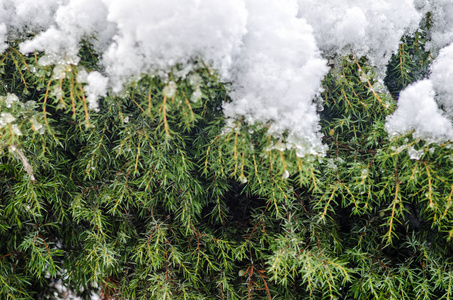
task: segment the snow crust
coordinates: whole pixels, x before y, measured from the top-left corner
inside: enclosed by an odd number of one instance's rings
[[[223,104],[225,115],[231,119],[241,117],[252,123],[266,123],[270,125],[270,133],[277,137],[287,133],[286,148],[296,148],[299,154],[322,153],[324,149],[319,132],[319,120],[313,100],[319,94],[321,81],[328,71],[326,58],[339,57],[351,54],[356,57],[367,56],[382,78],[384,68],[393,52],[397,50],[401,36],[413,33],[427,12],[431,12],[429,36],[431,40],[428,47],[440,53],[437,63],[433,64],[431,81],[422,81],[402,92],[398,110],[389,120],[388,128],[391,133],[412,129],[422,136],[435,133],[429,122],[417,125],[402,110],[407,109],[418,116],[417,120],[423,123],[421,116],[431,119],[442,115],[439,122],[445,125],[445,118],[435,106],[433,90],[440,95],[435,99],[452,115],[451,94],[451,46],[440,50],[453,42],[453,2],[449,0],[350,0],[346,1],[326,0],[157,0],[151,1],[131,0],[0,0],[0,52],[7,48],[7,42],[34,33],[39,33],[19,45],[23,54],[37,50],[47,53],[39,61],[39,65],[56,65],[55,69],[64,71],[67,64],[77,64],[81,39],[88,39],[101,56],[100,66],[101,72],[83,73],[79,78],[87,83],[87,96],[91,109],[98,109],[97,99],[109,91],[120,93],[126,83],[145,74],[164,77],[178,65],[177,76],[184,77],[199,66],[200,59],[218,71],[222,80],[232,82],[232,102]],[[424,111],[423,105],[430,107],[431,115],[426,115],[427,111],[416,113],[415,106]],[[198,101],[202,94],[198,93],[191,96],[192,101]],[[446,138],[450,132],[446,129],[439,135]],[[404,104],[410,100],[417,104],[412,106]]]

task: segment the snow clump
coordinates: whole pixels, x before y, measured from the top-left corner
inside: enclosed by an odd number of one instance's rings
[[[88,39],[93,45],[96,51],[104,52],[114,35],[116,28],[114,24],[107,21],[108,7],[100,0],[73,0],[71,1],[56,1],[60,4],[53,16],[47,24],[43,24],[46,29],[31,40],[27,40],[20,45],[20,49],[23,53],[32,52],[36,50],[44,51],[49,55],[53,55],[60,59],[67,57],[66,59],[78,61],[77,57],[80,47],[80,41],[84,38]],[[39,8],[43,11],[46,5],[44,0]],[[62,62],[56,61],[52,63],[62,64]],[[51,10],[46,12],[51,15]],[[91,38],[94,34],[97,38]]]
[[[451,122],[443,115],[434,98],[435,93],[431,80],[421,80],[409,86],[401,92],[398,101],[398,108],[392,115],[387,118],[386,129],[391,136],[397,136],[409,133],[413,131],[414,138],[419,138],[434,143],[442,143],[453,138],[453,128]]]
[[[430,142],[442,143],[453,139],[453,132],[451,120],[453,117],[453,86],[451,83],[453,80],[453,43],[442,49],[432,65],[430,78],[416,82],[401,92],[398,101],[398,108],[392,116],[388,117],[386,125],[387,131],[392,135],[405,134],[415,129],[414,138],[421,138]]]
[[[383,77],[385,71],[384,67],[392,55],[397,49],[402,35],[414,32],[418,27],[421,17],[420,13],[416,10],[412,0],[352,0],[348,1],[326,0],[322,1],[310,0],[298,0],[299,8],[299,17],[305,18],[314,29],[316,42],[325,55],[330,56],[340,55],[344,56],[352,54],[356,57],[367,56],[372,64],[379,68]]]
[[[300,156],[307,154],[323,153],[323,148],[319,132],[319,117],[316,112],[316,106],[311,102],[316,94],[320,92],[321,81],[328,71],[327,61],[322,59],[314,38],[311,27],[302,19],[296,17],[297,7],[296,1],[288,1],[282,2],[271,0],[263,1],[247,1],[248,20],[247,25],[247,33],[243,39],[243,48],[233,61],[235,67],[232,75],[233,89],[232,96],[234,101],[223,105],[225,116],[234,118],[242,115],[250,123],[271,121],[269,132],[275,136],[288,131],[288,148],[296,148]]]
[[[426,45],[427,49],[433,51],[435,56],[436,56],[439,50],[453,42],[453,1],[449,0],[416,0],[415,3],[417,9],[425,16],[428,14],[428,21],[430,25],[428,32],[428,40]]]
[[[192,60],[201,58],[218,70],[224,77],[228,74],[232,61],[232,55],[240,49],[242,36],[246,33],[247,12],[243,0],[181,0],[147,1],[135,0],[126,2],[121,0],[103,0],[108,9],[108,21],[116,24],[117,29],[112,42],[104,53],[102,61],[111,80],[114,91],[120,91],[123,84],[129,80],[131,76],[144,73],[156,73],[164,76],[177,64],[187,65]],[[184,72],[189,73],[191,70],[190,65]]]
[[[87,80],[87,85],[85,88],[85,90],[90,109],[97,111],[98,109],[98,98],[101,97],[106,96],[107,91],[108,79],[100,73],[95,71],[88,73]]]
[[[433,63],[431,67],[431,72],[430,80],[432,81],[434,90],[435,90],[437,95],[436,99],[439,105],[441,105],[446,112],[449,117],[453,119],[453,50],[453,43],[448,46],[442,49],[437,57]]]

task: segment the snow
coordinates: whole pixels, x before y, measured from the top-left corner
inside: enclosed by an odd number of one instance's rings
[[[2,36],[1,42],[6,42],[8,37],[16,38],[21,36],[24,32],[34,32],[47,29],[55,22],[53,16],[57,8],[67,1],[57,0],[0,0],[0,28],[6,28],[9,36]],[[2,50],[6,50],[6,46],[4,43],[0,48]]]
[[[427,43],[427,49],[432,50],[435,56],[439,50],[453,42],[453,1],[449,0],[416,0],[416,7],[424,16],[428,12],[430,12],[430,20],[431,26],[428,32],[429,39]]]
[[[386,126],[388,132],[393,135],[405,134],[415,129],[414,137],[421,138],[430,142],[442,143],[453,139],[453,133],[451,119],[453,119],[453,79],[453,43],[448,46],[440,50],[439,54],[432,64],[430,77],[415,83],[401,92],[398,101],[398,108],[393,115],[388,118]]]
[[[0,53],[2,53],[6,50],[8,46],[6,42],[7,42],[7,36],[8,34],[6,25],[3,23],[1,24],[0,25]]]
[[[31,40],[26,41],[21,44],[20,48],[22,52],[31,52],[37,50],[46,52],[47,54],[73,58],[76,57],[80,47],[79,44],[82,38],[88,38],[93,44],[96,50],[102,51],[107,45],[107,41],[111,39],[114,33],[114,25],[106,21],[107,15],[107,8],[101,0],[73,0],[64,5],[59,6],[53,17],[49,18],[55,22],[50,22],[43,27],[49,27]],[[96,39],[89,39],[90,36],[96,32]],[[46,7],[45,3],[42,3],[42,7]]]
[[[90,109],[94,110],[98,110],[98,98],[101,97],[106,96],[107,91],[108,79],[100,73],[96,71],[88,73],[87,80],[87,85],[85,88],[85,90]]]
[[[15,102],[19,102],[19,98],[15,94],[7,93],[7,95],[5,99],[5,104],[7,108],[11,108],[14,103]]]
[[[439,105],[441,105],[451,119],[453,116],[453,50],[453,43],[448,46],[440,50],[440,52],[438,56],[433,63],[431,67],[431,72],[430,80],[432,81],[434,90],[435,90],[437,95],[436,99]]]
[[[431,87],[425,82],[409,87],[402,95],[396,116],[389,118],[391,132],[403,132],[408,128],[413,128],[422,135],[434,131],[428,125],[416,124],[414,120],[406,120],[402,111],[403,104],[414,89],[424,93],[417,95],[416,106],[423,110],[422,104],[433,108],[432,88],[439,95],[436,99],[451,117],[451,73],[448,67],[452,51],[449,47],[442,49],[453,42],[453,2],[449,0],[350,0],[346,1],[326,0],[157,0],[153,1],[131,0],[0,0],[0,52],[6,49],[8,40],[36,33],[34,37],[26,40],[19,45],[23,53],[45,51],[38,63],[43,66],[54,65],[54,78],[64,78],[67,65],[78,65],[81,39],[89,40],[100,55],[99,72],[88,72],[80,68],[77,80],[86,84],[85,89],[90,109],[98,109],[98,98],[105,96],[108,91],[120,94],[127,83],[145,74],[159,76],[166,81],[168,72],[173,71],[177,77],[192,76],[202,61],[217,71],[223,81],[232,81],[231,97],[233,101],[223,105],[225,116],[232,119],[242,118],[251,123],[269,124],[269,134],[281,139],[281,149],[296,149],[299,155],[322,154],[325,149],[321,142],[319,119],[313,100],[319,96],[321,81],[329,70],[326,59],[351,55],[357,57],[366,56],[376,69],[379,78],[383,79],[385,67],[403,35],[413,33],[428,11],[432,11],[429,46],[439,57],[432,69]],[[191,101],[199,101],[202,96],[200,85],[195,78]],[[167,82],[166,95],[173,95],[173,83]],[[444,117],[439,110],[431,109],[432,114]],[[407,107],[415,114],[414,107]],[[416,113],[421,116],[427,112]]]
[[[387,118],[386,129],[391,136],[397,136],[409,133],[413,131],[413,135],[416,139],[420,138],[432,143],[441,143],[453,139],[453,128],[449,119],[445,116],[439,108],[434,98],[435,94],[433,84],[430,80],[421,80],[409,86],[401,92],[398,101],[398,108],[392,115]]]
[[[247,12],[242,0],[170,0],[148,1],[135,0],[126,2],[121,0],[104,0],[108,8],[108,20],[116,24],[118,29],[114,37],[113,42],[104,53],[102,62],[106,69],[107,73],[112,80],[114,91],[120,91],[124,83],[128,81],[131,76],[144,73],[156,73],[164,75],[173,67],[178,64],[186,65],[192,60],[202,58],[206,63],[210,64],[226,77],[231,66],[232,55],[239,49],[242,37],[246,31]],[[192,69],[186,68],[186,74]]]
[[[414,147],[410,146],[408,148],[408,153],[411,159],[415,160],[419,160],[423,155],[424,153],[423,149],[417,150]]]
[[[247,25],[247,33],[244,37],[242,50],[233,60],[234,68],[232,77],[233,87],[232,97],[234,101],[223,105],[225,116],[233,118],[243,116],[249,123],[272,121],[269,132],[277,136],[285,131],[288,133],[289,148],[298,148],[300,156],[310,153],[314,154],[323,151],[319,133],[319,118],[312,100],[319,91],[321,81],[328,71],[327,62],[321,56],[312,33],[312,29],[305,20],[296,17],[297,2],[288,0],[283,2],[271,0],[247,1],[248,20]]]
[[[195,103],[202,99],[203,94],[201,90],[202,79],[200,75],[196,73],[194,73],[189,76],[189,82],[192,86],[194,89],[194,91],[191,96],[191,101]]]
[[[174,81],[170,81],[164,88],[162,92],[162,94],[166,97],[171,98],[175,97],[175,96],[177,89],[177,85]]]
[[[318,45],[325,55],[329,56],[346,55],[352,54],[356,57],[367,56],[373,65],[380,69],[383,78],[384,68],[392,54],[397,50],[400,39],[404,34],[414,32],[418,27],[421,16],[416,9],[412,0],[351,0],[347,1],[327,0],[320,1],[312,0],[298,0],[299,8],[299,17],[305,18],[314,29],[315,37]]]
[[[0,112],[0,128],[15,121],[17,119],[10,113],[6,112],[2,112],[1,114]]]

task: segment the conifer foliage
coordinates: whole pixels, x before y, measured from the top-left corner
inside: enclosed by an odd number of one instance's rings
[[[86,74],[93,71],[102,72],[98,64],[99,56],[87,41],[81,46],[79,63],[39,64],[48,54],[37,51],[24,55],[12,41],[0,58],[0,299],[63,299],[70,294],[87,300],[97,295],[102,299],[448,299],[453,297],[452,243],[453,229],[453,150],[450,142],[437,144],[414,138],[411,133],[398,137],[389,136],[385,128],[386,117],[395,111],[399,92],[413,82],[427,76],[432,57],[424,48],[426,37],[421,28],[415,35],[404,37],[387,67],[387,77],[382,82],[366,57],[331,57],[331,69],[323,81],[323,91],[317,103],[326,155],[301,155],[297,148],[289,146],[285,133],[278,137],[266,134],[271,123],[251,124],[242,118],[232,119],[224,116],[221,106],[229,101],[230,83],[222,82],[214,69],[202,60],[191,62],[198,67],[183,77],[179,76],[182,66],[175,66],[165,78],[145,75],[129,83],[121,94],[109,93],[100,98],[97,109],[92,109],[86,94]]]

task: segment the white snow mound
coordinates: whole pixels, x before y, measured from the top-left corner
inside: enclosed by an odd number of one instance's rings
[[[423,139],[429,142],[440,143],[453,139],[453,130],[451,122],[445,117],[439,108],[434,98],[435,94],[431,80],[421,80],[409,86],[401,92],[398,101],[398,108],[392,115],[387,118],[386,129],[391,136],[399,136],[414,131],[413,137]]]

